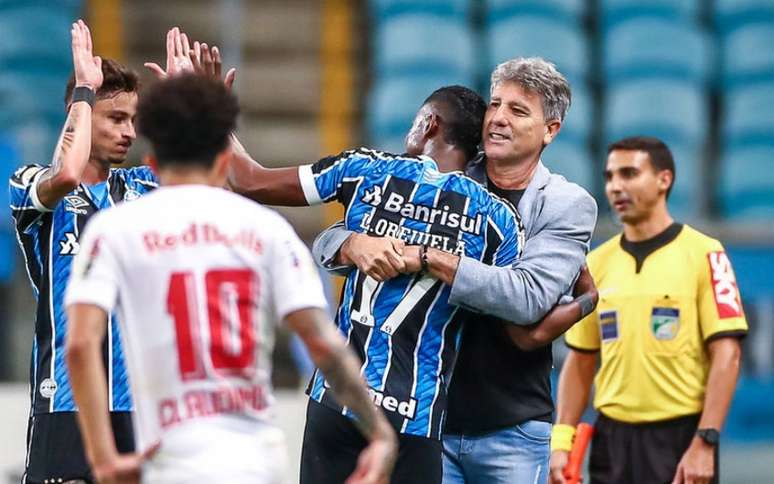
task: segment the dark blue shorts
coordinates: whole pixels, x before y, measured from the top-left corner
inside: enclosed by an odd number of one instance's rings
[[[78,480],[93,482],[93,478],[86,458],[75,412],[54,412],[54,413],[34,415],[28,423],[27,440],[28,450],[27,461],[23,483],[39,483]],[[112,412],[111,421],[116,440],[117,449],[121,453],[134,452],[134,436],[130,412]]]

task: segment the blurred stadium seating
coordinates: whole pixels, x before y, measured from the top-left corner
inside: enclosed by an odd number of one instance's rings
[[[604,214],[601,171],[606,143],[627,134],[654,134],[669,142],[677,162],[677,182],[669,204],[678,217],[722,236],[734,261],[748,312],[757,329],[773,327],[774,288],[770,278],[774,256],[774,22],[774,0],[364,0],[352,2],[364,10],[357,20],[365,37],[341,51],[354,56],[362,54],[363,66],[355,75],[355,88],[367,84],[362,110],[366,142],[377,148],[403,152],[403,139],[422,100],[437,87],[457,83],[475,87],[487,95],[490,71],[496,63],[518,56],[542,56],[556,63],[573,85],[573,104],[558,139],[543,154],[548,167],[593,192]],[[265,157],[287,162],[312,159],[319,151],[317,133],[319,73],[317,1],[242,1],[246,12],[241,31],[245,59],[236,87],[245,112],[242,122],[243,137]],[[20,162],[48,162],[64,117],[62,99],[64,84],[70,71],[69,27],[85,3],[80,0],[0,0],[0,174],[7,177]],[[161,62],[163,31],[182,17],[193,32],[204,38],[216,39],[223,28],[213,18],[214,2],[177,0],[167,3],[144,0],[125,4],[127,59],[135,68],[149,58]],[[729,421],[729,432],[740,439],[747,435],[774,438],[770,423],[761,423],[774,385],[769,379],[744,378]],[[6,214],[0,226],[0,279],[11,271],[16,253]],[[763,349],[749,352],[757,369],[764,360],[764,376],[774,374],[772,351],[774,340],[769,331],[762,342],[748,337]],[[602,221],[600,235],[610,234]]]

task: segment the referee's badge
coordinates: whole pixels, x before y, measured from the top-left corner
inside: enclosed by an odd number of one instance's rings
[[[610,342],[618,339],[619,335],[618,324],[617,311],[613,310],[609,311],[604,311],[599,313],[600,331],[602,342]]]
[[[651,328],[654,335],[657,340],[671,340],[675,338],[679,331],[680,324],[679,309],[672,307],[654,307],[652,311],[651,320]]]

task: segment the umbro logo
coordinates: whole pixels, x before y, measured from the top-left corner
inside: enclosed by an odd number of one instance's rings
[[[64,198],[66,211],[82,215],[86,213],[85,207],[86,207],[90,204],[78,195],[69,195]]]

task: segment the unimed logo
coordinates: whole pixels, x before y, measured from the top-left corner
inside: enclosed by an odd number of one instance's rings
[[[716,251],[708,253],[714,296],[719,317],[722,318],[742,317],[742,311],[736,281],[730,261],[726,253],[722,251]]]

